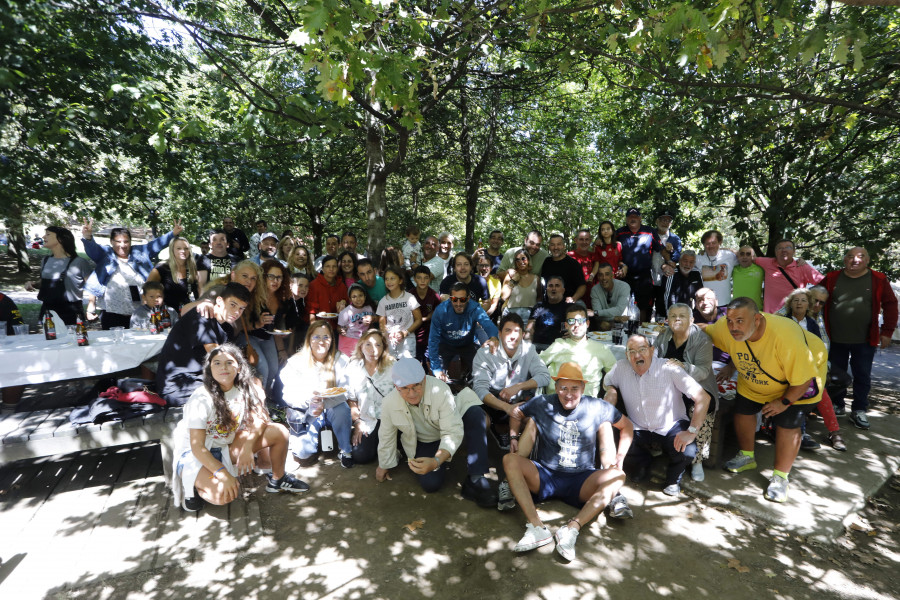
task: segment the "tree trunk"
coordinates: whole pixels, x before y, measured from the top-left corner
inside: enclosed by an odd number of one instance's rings
[[[19,273],[29,273],[32,271],[25,241],[24,225],[20,206],[16,202],[12,202],[7,213],[7,223],[9,243],[8,250],[8,255],[16,258],[17,262],[17,268]]]
[[[366,143],[367,163],[367,208],[368,230],[367,247],[368,255],[374,259],[380,255],[385,246],[386,234],[386,190],[387,172],[385,165],[383,136],[380,127],[375,123],[373,118],[369,117],[370,123],[367,129]]]

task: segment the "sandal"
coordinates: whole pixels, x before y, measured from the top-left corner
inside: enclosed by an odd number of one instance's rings
[[[835,450],[843,452],[847,450],[847,448],[839,432],[835,431],[830,433],[828,437],[828,441]]]

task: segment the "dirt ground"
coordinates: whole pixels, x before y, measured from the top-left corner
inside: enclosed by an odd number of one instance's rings
[[[91,599],[122,598],[180,599],[185,598],[433,598],[439,600],[480,597],[537,599],[654,597],[751,599],[850,598],[895,598],[900,596],[900,474],[895,474],[869,502],[848,531],[833,543],[816,543],[685,495],[675,500],[661,494],[653,481],[645,486],[627,484],[625,492],[635,510],[635,520],[609,522],[603,516],[586,528],[577,541],[578,559],[566,564],[550,546],[518,556],[510,550],[523,532],[525,522],[519,509],[506,512],[478,508],[457,493],[463,475],[464,455],[455,458],[446,487],[436,494],[423,494],[406,468],[396,468],[393,482],[375,483],[373,465],[344,470],[331,458],[296,473],[314,488],[305,495],[265,494],[260,476],[252,479],[261,488],[248,492],[258,504],[268,537],[244,551],[211,553],[191,564],[81,583],[64,590],[51,591],[42,597]],[[562,525],[575,510],[554,500],[540,506],[541,514],[552,530]],[[6,255],[0,256],[0,291],[17,291],[28,277],[15,274]],[[215,540],[185,538],[184,543],[213,547]],[[899,396],[878,409],[899,412]]]

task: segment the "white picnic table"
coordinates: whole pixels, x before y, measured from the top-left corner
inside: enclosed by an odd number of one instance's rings
[[[42,333],[23,336],[8,336],[0,346],[0,387],[37,384],[103,375],[130,369],[136,367],[159,354],[166,339],[166,334],[152,334],[146,331],[126,330],[124,342],[115,342],[111,331],[89,332],[89,346],[79,346],[71,336],[64,336],[60,339],[47,341]]]

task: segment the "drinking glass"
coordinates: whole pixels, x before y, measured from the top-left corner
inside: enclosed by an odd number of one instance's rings
[[[22,324],[20,325],[14,325],[14,331],[16,336],[24,336],[29,334],[29,328],[28,324]]]
[[[121,326],[113,327],[112,326],[111,330],[113,334],[114,340],[117,344],[125,341],[125,328]]]

